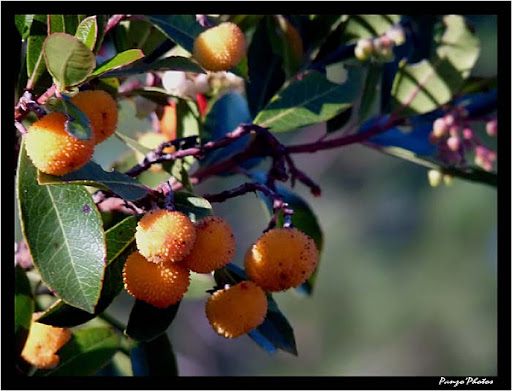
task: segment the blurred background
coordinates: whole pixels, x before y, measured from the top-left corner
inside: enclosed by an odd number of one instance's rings
[[[168,333],[176,352],[181,376],[234,376],[239,375],[322,376],[421,375],[428,376],[497,375],[497,192],[494,188],[457,179],[449,186],[429,187],[426,169],[358,145],[318,153],[293,155],[297,165],[321,185],[322,198],[315,198],[299,183],[294,190],[308,202],[316,214],[324,233],[324,245],[313,295],[305,298],[292,290],[273,295],[294,329],[299,357],[281,352],[271,356],[246,336],[231,340],[218,336],[210,327],[204,313],[205,297],[199,299],[186,296]],[[259,236],[268,223],[261,202],[253,193],[213,205],[213,213],[226,219],[232,225],[237,243],[236,264],[243,265],[244,252]],[[474,23],[482,44],[481,55],[473,73],[478,76],[489,76],[497,73],[496,16],[467,16]],[[122,105],[119,128],[128,135],[148,129],[151,125],[147,119],[135,119],[135,104],[127,100]],[[112,138],[97,147],[94,160],[106,167],[126,149],[119,140]],[[246,181],[242,176],[209,179],[195,189],[198,194],[213,193],[234,187]],[[123,292],[107,311],[127,323],[133,298]],[[294,132],[281,140],[291,144],[313,141],[323,133],[321,126]],[[16,240],[21,240],[20,223],[16,222]]]

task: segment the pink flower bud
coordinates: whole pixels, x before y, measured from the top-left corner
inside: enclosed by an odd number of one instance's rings
[[[460,148],[461,143],[459,138],[451,136],[451,137],[448,138],[447,143],[449,149],[454,152],[459,150]]]
[[[447,126],[452,126],[455,122],[455,117],[451,114],[447,114],[444,116],[444,120]]]
[[[487,134],[491,137],[496,137],[497,135],[497,120],[496,118],[486,123],[486,130]]]
[[[455,124],[450,127],[449,132],[450,136],[454,137],[458,137],[460,134],[460,126],[456,124]]]
[[[443,118],[439,118],[434,121],[433,126],[433,133],[435,137],[439,138],[443,137],[448,129],[448,127],[444,119]]]
[[[464,140],[471,140],[473,137],[473,132],[471,128],[464,128],[462,133]]]

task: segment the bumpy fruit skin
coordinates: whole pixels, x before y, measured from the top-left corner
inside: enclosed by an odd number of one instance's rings
[[[68,342],[71,337],[71,333],[68,329],[55,327],[33,321],[42,313],[34,313],[32,317],[32,324],[24,347],[21,355],[25,361],[38,368],[45,369],[53,368],[58,365],[60,360],[59,356],[55,354],[60,348]]]
[[[60,176],[67,174],[78,169],[87,163],[93,155],[94,149],[94,142],[93,138],[87,141],[82,141],[68,134],[65,130],[66,115],[60,112],[54,112],[45,116],[32,124],[25,136],[25,145],[27,153],[33,163],[39,170],[48,174]]]
[[[218,334],[227,338],[235,338],[249,332],[262,324],[266,316],[268,303],[265,292],[257,285],[250,281],[243,281],[226,289],[219,290],[212,294],[206,304],[206,314],[209,322],[212,327]]]
[[[176,303],[182,299],[188,288],[190,281],[189,277],[190,273],[188,269],[182,267],[178,264],[172,263],[158,264],[150,262],[137,251],[134,251],[126,260],[123,271],[123,278],[124,286],[128,293],[134,297],[158,308],[165,308]]]
[[[244,34],[236,24],[226,22],[205,31],[198,36],[194,42],[194,46],[193,53],[194,57],[202,67],[210,71],[222,71],[231,69],[239,63],[245,55],[246,51],[246,44]]]
[[[196,241],[191,251],[183,260],[180,264],[197,273],[209,273],[226,265],[234,258],[236,244],[233,233],[230,226],[226,220],[212,215],[202,219],[196,223]]]
[[[84,112],[91,122],[91,126],[93,131],[96,145],[104,141],[114,133],[118,122],[118,111],[117,104],[110,94],[102,90],[89,90],[80,92],[69,100],[82,111]]]
[[[245,257],[245,269],[249,278],[268,291],[280,291],[299,286],[307,280],[314,270],[318,261],[318,251],[314,242],[311,238],[295,228],[277,228],[264,233],[247,251]]]
[[[191,250],[194,245],[196,238],[196,228],[189,218],[181,212],[159,209],[147,213],[137,224],[135,236],[137,247],[141,254],[150,261],[156,263],[181,261]]]

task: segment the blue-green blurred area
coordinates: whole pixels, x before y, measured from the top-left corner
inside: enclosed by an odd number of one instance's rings
[[[292,290],[273,295],[294,328],[299,357],[281,352],[271,356],[245,335],[231,341],[215,334],[207,322],[204,309],[206,299],[185,299],[168,333],[177,354],[180,375],[187,376],[270,375],[315,376],[423,375],[428,376],[497,375],[497,192],[494,188],[457,179],[449,186],[429,187],[426,169],[358,145],[315,153],[294,155],[295,163],[322,187],[322,196],[315,199],[303,185],[297,184],[294,190],[306,199],[316,213],[324,233],[324,245],[313,295],[305,298]],[[225,218],[232,226],[237,243],[235,263],[242,265],[245,251],[261,234],[268,222],[261,201],[252,193],[213,205],[215,214]],[[470,16],[482,41],[482,55],[476,66],[475,75],[488,76],[496,74],[496,16]],[[149,129],[149,121],[134,119],[134,103],[126,102],[121,105],[121,131],[129,136]],[[241,176],[211,178],[195,188],[198,194],[213,193],[232,188],[247,180]],[[96,150],[95,160],[105,167],[127,148],[113,138]],[[126,323],[134,299],[123,292],[107,311]],[[317,126],[281,138],[291,145],[316,140],[325,130]]]

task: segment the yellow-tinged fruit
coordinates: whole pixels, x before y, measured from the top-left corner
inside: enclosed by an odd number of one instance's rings
[[[228,70],[234,67],[244,58],[246,51],[246,44],[244,35],[240,28],[235,24],[228,22],[219,25],[203,32],[195,39],[193,53],[194,57],[202,67],[210,71],[221,71]]]
[[[172,140],[165,135],[161,133],[151,131],[145,133],[138,137],[137,142],[143,146],[147,148],[154,149],[160,145],[164,142]],[[150,169],[152,171],[161,171],[162,169],[161,164],[153,164]],[[175,147],[171,145],[170,147],[164,148],[163,153],[171,153],[175,152]],[[140,162],[144,159],[144,155],[136,151],[136,159]]]
[[[257,285],[250,281],[243,281],[226,289],[219,290],[212,294],[206,304],[206,314],[210,324],[217,333],[227,338],[234,338],[240,336],[249,332],[262,324],[266,316],[267,310],[267,298],[265,292]]]
[[[91,127],[93,131],[96,145],[104,141],[114,133],[117,126],[118,118],[118,111],[117,104],[110,94],[102,90],[89,90],[80,92],[69,100],[82,111],[84,112],[91,122]]]
[[[196,228],[189,218],[182,212],[159,209],[147,213],[137,224],[135,236],[137,247],[142,255],[152,262],[158,263],[171,261],[176,262],[181,261],[191,250],[194,245],[196,238]]]
[[[80,168],[88,162],[92,156],[94,151],[94,140],[82,141],[68,134],[65,130],[66,115],[60,112],[54,112],[45,116],[33,123],[25,137],[25,145],[27,153],[33,163],[40,171],[53,175],[62,175],[67,174]]]
[[[123,278],[124,286],[128,293],[136,298],[156,307],[165,308],[176,303],[182,299],[188,288],[190,281],[190,274],[189,270],[174,263],[157,264],[149,261],[136,250],[126,260],[123,271]]]
[[[176,139],[177,131],[177,111],[176,104],[177,103],[173,102],[168,105],[164,107],[164,112],[162,117],[160,121],[160,129],[163,134],[167,136],[168,140],[172,140]]]
[[[245,269],[249,278],[267,291],[280,291],[299,286],[307,280],[315,269],[318,261],[318,251],[314,242],[311,238],[295,228],[276,228],[266,232],[249,248],[245,256]]]
[[[233,233],[230,226],[227,221],[219,217],[211,216],[202,219],[196,223],[196,241],[190,253],[184,258],[180,264],[197,273],[209,273],[226,265],[233,259],[236,245]]]
[[[68,342],[71,337],[71,333],[68,329],[55,327],[33,321],[38,318],[41,313],[34,313],[32,317],[32,321],[29,333],[21,355],[25,361],[38,368],[44,369],[53,368],[58,365],[60,359],[56,352],[64,345]]]

